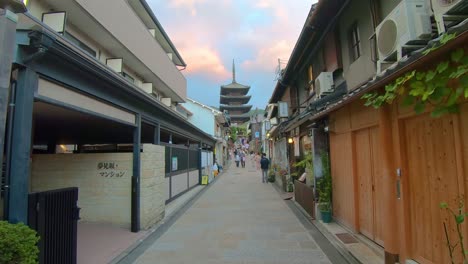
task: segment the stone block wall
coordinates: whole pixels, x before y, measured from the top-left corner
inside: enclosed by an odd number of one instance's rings
[[[41,154],[33,155],[32,162],[30,192],[36,192],[71,187],[79,187],[79,197],[78,204],[81,209],[80,213],[81,221],[107,223],[130,228],[131,218],[131,193],[132,161],[132,153],[100,153],[96,154]]]
[[[79,203],[81,221],[104,223],[130,228],[131,222],[131,178],[133,174],[133,153],[99,153],[97,154],[41,154],[33,155],[32,161],[30,192],[36,192],[71,187],[79,187]],[[164,168],[165,164],[164,147],[156,145],[144,144],[141,156],[141,179],[140,183],[141,189],[140,201],[141,219],[141,228],[145,230],[164,218],[165,204]]]
[[[166,194],[165,171],[165,147],[163,146],[148,144],[143,144],[143,152],[141,158],[142,163],[141,172],[141,228],[146,229],[152,226],[164,218]]]

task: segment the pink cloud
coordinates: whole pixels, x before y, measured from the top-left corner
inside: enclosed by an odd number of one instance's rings
[[[291,43],[285,40],[281,40],[263,48],[260,48],[255,58],[250,60],[244,61],[242,67],[249,70],[253,70],[272,71],[278,64],[278,59],[286,60],[284,58],[288,58],[291,52]]]
[[[190,12],[192,16],[196,16],[197,14],[197,10],[196,6],[198,5],[206,2],[206,0],[171,0],[169,4],[169,6],[177,8],[184,8],[190,10]]]
[[[194,45],[192,46],[179,49],[181,53],[182,53],[187,64],[186,74],[191,75],[197,74],[201,74],[206,76],[210,79],[218,81],[224,80],[230,76],[230,74],[227,69],[223,65],[219,54],[213,49],[207,46],[203,47],[198,45]]]

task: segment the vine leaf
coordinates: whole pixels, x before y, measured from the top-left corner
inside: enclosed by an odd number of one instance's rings
[[[402,102],[402,106],[408,107],[409,106],[413,105],[415,103],[416,99],[417,98],[411,95],[409,95],[405,97]]]
[[[436,69],[438,73],[441,73],[448,69],[449,63],[448,61],[444,61],[444,62],[439,63]]]
[[[458,215],[456,217],[456,221],[459,225],[460,224],[464,222],[464,215],[462,214]]]
[[[431,117],[436,118],[448,113],[448,111],[447,107],[438,107],[433,111],[431,113]],[[443,208],[447,208],[445,207],[440,207]]]
[[[424,76],[426,77],[425,80],[427,82],[431,81],[436,75],[436,72],[432,71],[428,71],[426,75]]]
[[[459,61],[463,58],[464,52],[465,51],[461,48],[457,49],[456,51],[452,52],[451,57],[452,61],[455,62],[461,62]]]
[[[425,104],[420,101],[419,101],[415,104],[414,109],[414,111],[418,114],[420,114],[424,112],[425,108]]]
[[[468,73],[468,66],[466,65],[460,65],[455,72],[454,72],[450,74],[450,78],[455,79],[456,79]]]

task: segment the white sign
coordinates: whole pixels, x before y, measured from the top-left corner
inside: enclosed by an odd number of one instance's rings
[[[172,157],[172,171],[177,171],[178,169],[178,157]]]
[[[279,101],[278,104],[278,113],[279,111],[278,116],[281,118],[287,117],[289,116],[288,111],[288,103],[286,102]]]
[[[268,131],[271,129],[271,125],[270,121],[264,121],[265,126],[265,130]]]

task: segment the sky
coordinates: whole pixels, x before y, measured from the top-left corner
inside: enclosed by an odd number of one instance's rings
[[[179,52],[187,64],[187,68],[182,72],[187,80],[187,96],[206,105],[219,107],[220,85],[232,83],[232,60],[235,59],[236,75],[236,82],[251,86],[249,93],[252,97],[249,103],[255,108],[264,109],[268,102],[276,84],[279,58],[284,69],[304,24],[312,4],[317,1],[305,0],[147,0],[154,13]]]

